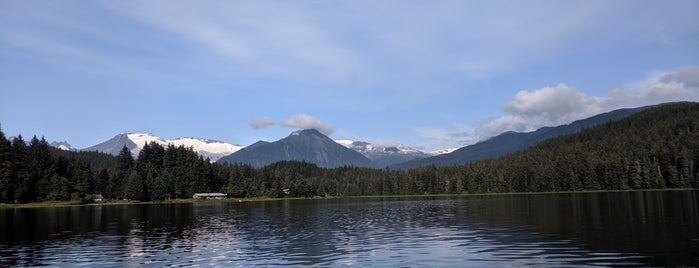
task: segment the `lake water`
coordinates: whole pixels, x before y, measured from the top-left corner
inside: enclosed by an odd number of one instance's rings
[[[207,267],[292,266],[485,267],[677,266],[699,266],[699,191],[649,191],[637,192],[433,197],[290,200],[263,202],[206,202],[187,204],[114,205],[44,208],[0,209],[0,266],[103,267],[128,267],[203,266]]]

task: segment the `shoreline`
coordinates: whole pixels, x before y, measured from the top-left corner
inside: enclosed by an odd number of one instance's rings
[[[473,196],[521,195],[544,194],[573,194],[596,193],[640,192],[671,191],[699,191],[699,189],[693,188],[667,188],[663,189],[641,189],[619,190],[592,190],[570,191],[544,192],[514,192],[492,193],[471,193],[449,194],[432,194],[410,195],[373,195],[357,196],[297,197],[285,197],[281,198],[265,197],[236,198],[214,199],[196,199],[192,198],[151,201],[136,201],[114,200],[85,204],[81,204],[76,201],[53,201],[37,202],[21,204],[12,204],[0,203],[0,209],[65,207],[92,206],[119,205],[167,204],[197,203],[218,202],[262,202],[292,200],[312,200],[335,199],[354,199],[397,198],[426,197],[448,197]]]

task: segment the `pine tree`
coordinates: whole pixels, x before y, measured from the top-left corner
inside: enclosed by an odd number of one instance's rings
[[[11,197],[15,202],[24,203],[31,201],[31,189],[27,182],[29,175],[27,164],[28,160],[28,151],[27,146],[21,135],[19,135],[11,141],[12,154],[11,158],[13,173],[13,178],[11,181],[11,187],[14,191]]]
[[[11,142],[7,140],[4,134],[0,128],[0,202],[10,203],[14,201],[14,188],[13,179]]]
[[[124,185],[124,198],[131,200],[148,201],[147,195],[147,191],[145,182],[144,178],[139,175],[137,171],[132,171],[130,175],[127,178]]]
[[[134,161],[130,151],[126,146],[124,146],[117,157],[117,164],[116,169],[114,173],[111,177],[107,185],[107,189],[106,193],[108,198],[118,198],[123,197],[124,189],[124,183],[126,179],[131,173],[134,165]]]

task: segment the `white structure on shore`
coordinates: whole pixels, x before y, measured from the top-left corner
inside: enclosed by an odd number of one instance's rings
[[[227,196],[227,194],[221,193],[195,193],[193,196],[194,199],[225,199]]]

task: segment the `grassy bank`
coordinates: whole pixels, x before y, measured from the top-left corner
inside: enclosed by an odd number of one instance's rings
[[[0,209],[7,208],[30,208],[53,207],[87,206],[114,205],[128,205],[151,204],[169,204],[192,203],[223,202],[262,202],[269,201],[292,200],[313,199],[317,199],[320,197],[308,197],[310,198],[299,197],[275,198],[271,197],[253,197],[249,198],[238,198],[216,199],[192,199],[194,198],[149,201],[145,202],[141,201],[113,200],[109,200],[85,204],[80,202],[79,200],[63,201],[49,201],[20,204],[14,204],[0,203]]]
[[[699,190],[692,188],[669,188],[665,189],[645,189],[623,190],[594,190],[572,191],[548,192],[517,192],[495,193],[472,193],[450,194],[433,194],[411,195],[377,195],[355,196],[340,196],[318,197],[287,197],[283,198],[263,197],[238,198],[216,199],[194,199],[190,198],[184,199],[177,199],[143,202],[139,201],[111,200],[87,204],[81,204],[79,200],[67,201],[50,201],[21,204],[10,204],[0,203],[0,209],[5,208],[29,208],[52,207],[85,206],[112,205],[161,204],[197,203],[216,202],[261,202],[291,200],[326,199],[336,199],[341,198],[354,199],[391,198],[431,197],[447,197],[470,196],[487,196],[510,195],[547,194],[593,193],[637,192],[660,191],[676,191]]]

